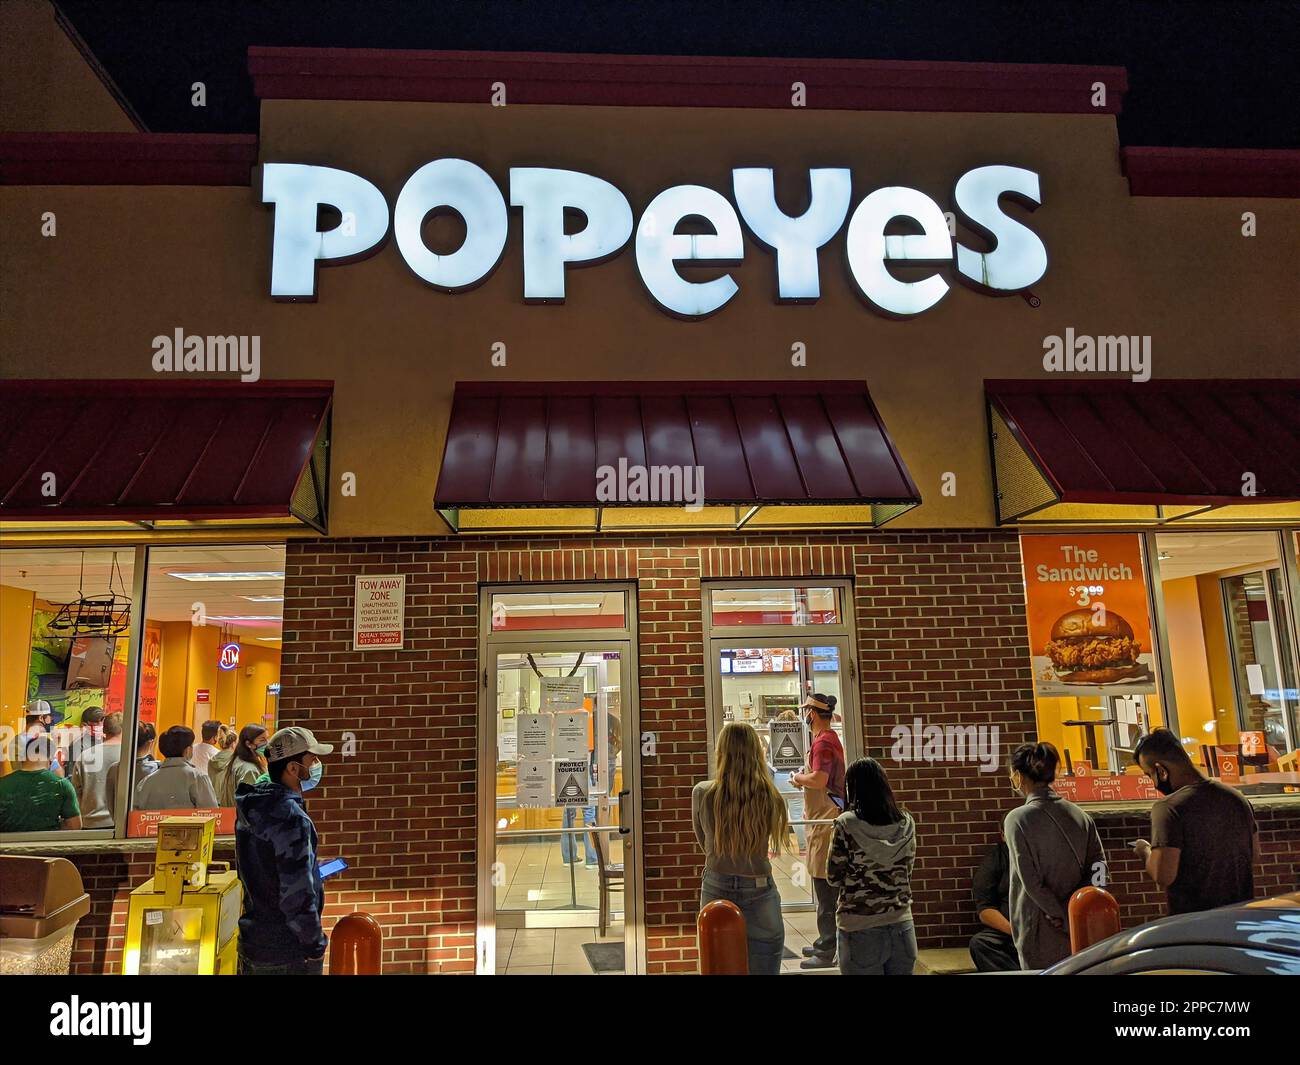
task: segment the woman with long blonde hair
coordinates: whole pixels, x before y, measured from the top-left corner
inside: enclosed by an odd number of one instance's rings
[[[768,769],[758,734],[746,723],[728,723],[720,732],[715,749],[715,777],[697,784],[692,791],[692,817],[695,834],[705,856],[700,906],[722,898],[738,905],[746,920],[750,974],[778,975],[784,943],[784,933],[780,897],[772,876],[768,852],[787,849],[789,824],[786,807]]]

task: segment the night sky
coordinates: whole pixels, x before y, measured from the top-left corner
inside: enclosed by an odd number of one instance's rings
[[[1005,0],[785,3],[763,0],[748,2],[509,0],[396,2],[392,0],[235,2],[179,0],[58,0],[62,8],[145,122],[156,132],[257,132],[257,106],[245,65],[248,45],[523,51],[746,55],[1122,65],[1128,68],[1130,87],[1119,122],[1122,142],[1129,145],[1292,148],[1300,145],[1300,3],[1113,0]],[[208,107],[190,106],[190,85],[199,80],[207,85]]]

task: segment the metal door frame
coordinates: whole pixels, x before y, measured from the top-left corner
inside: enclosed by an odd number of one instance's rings
[[[477,733],[478,753],[476,772],[477,810],[476,856],[477,912],[475,972],[482,976],[496,973],[496,889],[491,880],[496,850],[496,685],[491,683],[496,654],[526,649],[561,652],[605,648],[619,651],[626,666],[619,704],[623,719],[623,789],[629,793],[623,807],[627,820],[619,826],[630,830],[623,836],[625,974],[634,975],[646,972],[646,939],[644,921],[644,882],[641,845],[642,831],[639,683],[637,648],[636,585],[632,582],[541,582],[533,583],[482,584],[479,589]],[[491,627],[491,595],[505,593],[536,594],[582,592],[624,592],[625,611],[623,627],[597,630],[558,629],[495,633]]]
[[[841,686],[843,702],[840,708],[844,723],[846,765],[866,753],[860,698],[854,607],[854,584],[850,579],[821,577],[710,579],[702,583],[701,592],[705,650],[707,751],[709,773],[713,773],[716,739],[721,721],[721,674],[717,667],[717,652],[724,649],[759,646],[837,646],[842,653]],[[834,625],[714,627],[711,621],[711,591],[720,588],[747,588],[835,587],[839,590],[841,621]]]

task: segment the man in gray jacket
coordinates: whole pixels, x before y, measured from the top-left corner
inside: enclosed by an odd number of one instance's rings
[[[198,809],[216,809],[219,804],[207,774],[198,770],[188,761],[194,746],[194,732],[185,726],[172,726],[158,738],[158,748],[165,758],[158,770],[138,784],[135,795],[135,808],[142,810]]]

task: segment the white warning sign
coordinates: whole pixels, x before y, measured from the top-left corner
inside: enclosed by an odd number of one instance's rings
[[[521,758],[517,764],[517,781],[516,800],[518,806],[543,808],[552,806],[550,798],[551,775],[550,771],[551,763],[550,759],[530,758]]]
[[[588,761],[555,761],[554,766],[554,806],[561,807],[589,805]]]
[[[516,717],[517,751],[519,758],[529,757],[550,758],[552,754],[551,732],[552,714],[523,714]]]
[[[582,677],[544,677],[540,679],[541,702],[541,711],[555,713],[582,710],[584,703],[584,682]]]
[[[799,770],[805,765],[804,734],[802,721],[771,721],[769,739],[771,765],[774,770]]]
[[[578,713],[556,713],[554,717],[555,723],[553,756],[558,759],[586,759],[589,754],[588,732],[589,716],[585,711]]]

